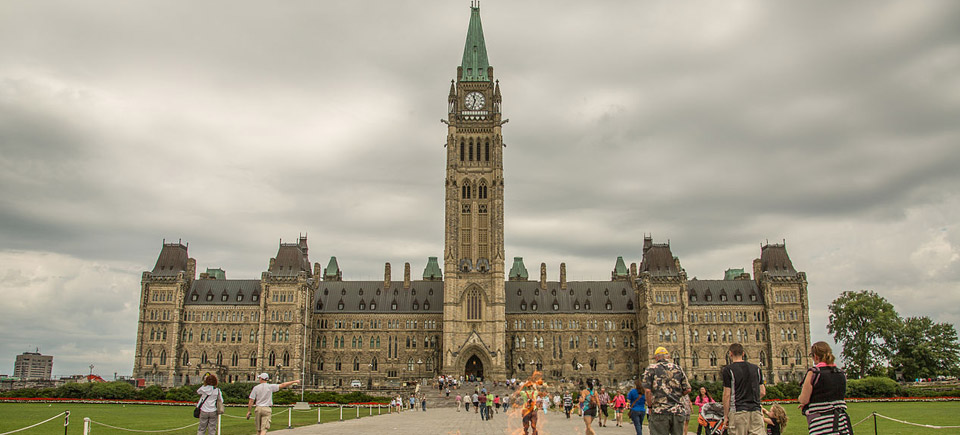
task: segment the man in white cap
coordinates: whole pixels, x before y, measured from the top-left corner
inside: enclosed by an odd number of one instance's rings
[[[247,419],[251,418],[251,409],[256,405],[254,411],[255,423],[256,429],[259,435],[266,435],[268,428],[269,430],[273,402],[272,397],[273,393],[283,388],[299,383],[300,381],[296,380],[279,384],[272,384],[268,383],[270,376],[266,373],[261,373],[258,377],[259,384],[254,386],[249,396]]]

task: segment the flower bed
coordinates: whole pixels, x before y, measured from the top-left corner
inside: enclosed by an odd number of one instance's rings
[[[195,406],[197,402],[189,401],[159,400],[118,400],[96,399],[56,398],[16,398],[0,397],[0,403],[73,403],[96,404],[117,404],[150,405],[187,406]],[[336,402],[308,402],[312,405],[317,406],[338,407],[340,406],[351,407],[379,405],[385,407],[390,405],[376,402],[365,402],[341,404]],[[228,407],[246,407],[246,404],[224,404]],[[289,405],[274,405],[274,407],[291,407],[295,405],[291,404]]]

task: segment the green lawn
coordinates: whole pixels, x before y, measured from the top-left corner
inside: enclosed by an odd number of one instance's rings
[[[901,420],[917,423],[944,426],[960,426],[960,402],[916,402],[882,403],[848,403],[848,413],[855,424],[873,412]],[[877,421],[878,429],[877,433],[882,435],[915,434],[934,434],[943,435],[960,433],[960,429],[930,429],[907,425],[883,419],[878,417]],[[794,435],[807,434],[806,419],[801,414],[795,403],[782,405],[787,412],[789,422],[783,435]],[[855,427],[855,434],[874,434],[873,419],[871,418]],[[693,415],[688,429],[695,433],[697,429],[697,417]],[[764,406],[769,409],[769,404]]]
[[[195,424],[188,428],[166,434],[182,435],[197,434],[197,420],[192,415],[193,407],[184,406],[130,405],[59,403],[50,404],[20,403],[0,403],[0,433],[18,429],[45,420],[66,410],[71,410],[69,435],[83,435],[83,418],[88,417],[95,421],[119,427],[143,430],[157,430],[175,428]],[[226,435],[255,433],[252,420],[245,420],[246,407],[226,407],[226,413],[222,418],[222,433]],[[16,435],[63,434],[63,417],[18,433]],[[294,427],[317,424],[317,407],[310,411],[292,411],[292,422]],[[275,407],[270,430],[285,429],[288,421],[287,408]],[[339,408],[322,407],[320,420],[325,423],[339,420]],[[91,434],[130,434],[130,432],[113,429],[93,424]],[[356,418],[356,408],[344,408],[343,415],[344,420]],[[368,417],[370,412],[367,408],[360,408],[360,417]],[[374,406],[372,413],[377,417],[377,410]],[[381,411],[386,416],[387,410],[385,406]]]

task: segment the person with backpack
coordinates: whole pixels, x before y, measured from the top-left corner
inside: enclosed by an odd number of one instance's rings
[[[723,399],[724,417],[729,435],[763,435],[765,431],[761,409],[760,401],[766,394],[762,372],[757,365],[744,361],[744,349],[741,343],[734,343],[729,346],[728,353],[732,362],[721,369],[721,373],[723,385]]]
[[[204,380],[204,384],[197,390],[197,394],[202,396],[197,405],[199,412],[199,418],[198,435],[204,435],[205,431],[208,435],[216,435],[218,432],[218,417],[222,412],[223,399],[221,390],[217,388],[218,384],[218,380],[216,376],[208,373]]]
[[[801,411],[807,417],[809,435],[820,435],[831,434],[852,435],[853,431],[850,419],[846,412],[847,407],[845,402],[846,382],[845,372],[835,366],[835,358],[830,347],[827,343],[820,341],[812,345],[810,355],[816,365],[807,371],[798,400]]]
[[[586,388],[580,393],[581,403],[581,409],[586,429],[585,430],[585,435],[595,435],[595,431],[591,427],[593,420],[598,416],[599,401],[592,379],[588,379],[586,382]]]
[[[643,435],[642,425],[643,419],[646,414],[645,396],[642,392],[641,380],[639,378],[635,383],[635,387],[628,393],[627,397],[629,417],[634,425],[636,433],[636,435]]]

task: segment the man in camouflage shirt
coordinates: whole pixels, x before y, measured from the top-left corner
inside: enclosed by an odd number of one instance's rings
[[[655,351],[654,357],[656,361],[647,368],[642,377],[642,386],[645,393],[647,406],[650,413],[649,422],[650,435],[686,435],[687,415],[682,401],[682,397],[690,393],[691,387],[682,369],[676,364],[670,361],[669,351],[662,347],[658,347]]]

